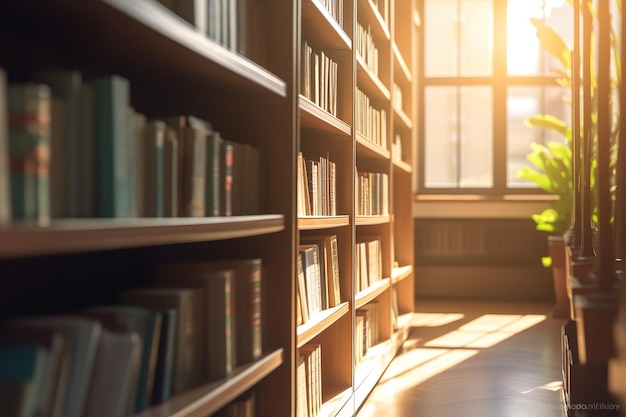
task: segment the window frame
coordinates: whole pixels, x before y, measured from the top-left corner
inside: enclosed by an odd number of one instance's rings
[[[507,91],[509,87],[556,87],[558,76],[542,75],[521,76],[507,74],[507,14],[508,0],[492,0],[493,8],[493,72],[491,76],[425,77],[425,55],[427,18],[423,20],[418,38],[417,64],[417,133],[415,173],[416,194],[421,195],[449,195],[456,196],[477,195],[494,197],[509,195],[542,195],[547,193],[537,187],[507,187],[507,130],[508,126]],[[464,187],[426,187],[425,180],[426,165],[425,160],[426,137],[425,102],[425,90],[430,86],[450,87],[457,88],[477,86],[486,86],[492,88],[493,111],[492,130],[493,159],[492,186],[476,188]],[[427,0],[419,0],[418,9],[421,16],[425,16],[425,4]],[[545,55],[541,54],[541,61]]]

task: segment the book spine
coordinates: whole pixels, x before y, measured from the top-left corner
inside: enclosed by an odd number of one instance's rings
[[[10,85],[8,97],[9,117],[9,154],[11,198],[13,216],[19,219],[34,220],[41,224],[49,223],[50,215],[49,166],[50,160],[50,122],[51,92],[48,86],[41,84],[28,83],[22,84]]]
[[[261,310],[262,264],[260,259],[256,259],[243,262],[238,271],[241,275],[237,278],[238,282],[235,288],[236,300],[236,304],[241,314],[237,319],[237,334],[236,338],[237,364],[243,364],[248,363],[257,359],[262,355],[262,323]]]
[[[151,401],[152,406],[168,400],[172,393],[173,372],[174,366],[176,333],[177,331],[178,313],[176,309],[166,309],[162,311],[162,325],[160,334],[158,352]]]
[[[129,105],[129,81],[116,75],[95,80],[95,117],[98,175],[99,213],[100,217],[129,217],[131,208],[129,161],[128,109]]]
[[[7,115],[8,114],[7,97],[7,85],[6,74],[4,70],[0,67],[0,225],[8,223],[12,219],[11,208],[10,188],[9,155],[9,147]]]
[[[228,271],[224,271],[224,273],[216,276],[211,279],[209,285],[209,315],[208,342],[209,378],[222,378],[230,376],[234,368],[235,358],[234,351],[235,347],[234,332],[232,326],[232,274]]]
[[[222,213],[223,216],[233,216],[233,162],[234,144],[230,141],[225,141],[224,143],[222,160],[223,172],[223,185],[222,204],[223,202]]]
[[[221,170],[220,157],[224,144],[218,132],[211,132],[207,137],[207,177],[206,186],[207,186],[205,195],[206,199],[206,216],[220,216],[221,195],[222,193]]]

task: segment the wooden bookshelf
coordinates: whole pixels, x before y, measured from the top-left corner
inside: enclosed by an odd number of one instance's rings
[[[283,351],[281,349],[265,356],[256,362],[238,369],[228,379],[215,381],[178,395],[166,402],[141,413],[132,415],[134,417],[176,417],[180,416],[191,417],[198,417],[210,415],[222,408],[265,378],[283,364]]]
[[[246,48],[238,50],[208,36],[187,19],[158,0],[26,0],[0,6],[0,65],[10,83],[30,81],[40,69],[78,70],[85,81],[100,75],[118,75],[129,80],[131,107],[149,120],[170,115],[193,115],[206,121],[226,139],[257,148],[262,159],[259,181],[259,207],[253,214],[213,217],[54,218],[44,226],[16,219],[0,225],[0,312],[9,319],[25,315],[66,314],[114,300],[122,291],[141,285],[156,285],[155,268],[163,262],[219,261],[224,259],[261,258],[263,263],[262,311],[262,357],[236,369],[230,377],[205,382],[130,416],[135,417],[182,417],[211,416],[251,391],[257,396],[257,416],[310,417],[297,415],[298,391],[296,372],[300,354],[313,344],[321,346],[321,407],[317,417],[353,417],[407,337],[413,302],[412,154],[417,128],[415,115],[416,0],[334,0],[344,9],[326,8],[327,1],[317,0],[250,2],[244,2],[247,22],[236,34]],[[296,297],[299,247],[304,240],[333,235],[336,239],[336,269],[325,273],[338,272],[339,299],[298,326]],[[298,153],[307,158],[326,158],[335,164],[333,198],[337,209],[329,216],[298,216]],[[360,216],[356,206],[355,171],[387,175],[388,208],[384,215]],[[320,103],[303,91],[303,41],[328,58],[331,84],[321,82],[325,97]],[[376,237],[379,260],[380,278],[362,290],[355,261],[357,244],[367,237]],[[378,331],[378,343],[369,348],[362,362],[356,363],[357,322],[366,310]],[[357,112],[359,94],[365,94],[378,119],[379,137],[368,137],[356,129],[363,116]],[[369,66],[373,61],[357,52],[358,27],[369,27],[378,54],[377,69]],[[401,141],[402,156],[392,154],[395,137]],[[402,106],[393,106],[400,96],[395,86],[402,90]]]

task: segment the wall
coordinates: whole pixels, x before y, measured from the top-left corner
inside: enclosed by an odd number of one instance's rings
[[[530,215],[545,209],[548,197],[525,197],[511,196],[503,198],[470,197],[438,198],[418,197],[413,206],[415,243],[415,298],[441,298],[537,301],[550,301],[554,299],[554,292],[550,270],[541,266],[541,257],[547,255],[547,234],[536,231]]]

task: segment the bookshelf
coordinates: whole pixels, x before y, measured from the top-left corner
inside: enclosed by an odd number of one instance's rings
[[[134,417],[165,417],[220,416],[228,406],[253,399],[255,404],[242,415],[315,417],[354,416],[405,339],[413,306],[412,157],[414,141],[416,30],[413,0],[300,0],[293,2],[246,0],[220,0],[224,10],[237,4],[240,11],[223,23],[217,40],[210,11],[206,20],[192,13],[195,1],[117,0],[27,0],[0,6],[0,65],[10,85],[28,82],[41,70],[76,71],[84,84],[97,77],[116,75],[129,82],[129,105],[149,121],[180,115],[194,115],[227,140],[256,149],[260,155],[258,197],[253,212],[233,215],[150,217],[137,213],[121,218],[89,216],[55,216],[43,222],[16,218],[0,224],[0,319],[2,323],[29,316],[73,315],[93,307],[114,304],[121,293],[132,288],[156,286],[159,264],[216,262],[226,259],[262,259],[262,354],[247,364],[237,364],[227,377],[205,381],[146,408],[125,413]],[[305,321],[299,282],[301,244],[318,241],[320,299],[319,312],[309,311]],[[314,386],[315,405],[307,399],[312,411],[302,416],[298,411],[303,402],[298,370],[302,355],[318,350],[316,376],[307,385]],[[299,178],[315,165],[317,194],[302,191],[314,177]],[[315,200],[319,214],[300,206]],[[179,169],[192,170],[181,155]],[[51,194],[64,189],[54,182]],[[99,164],[97,151],[90,162]]]

